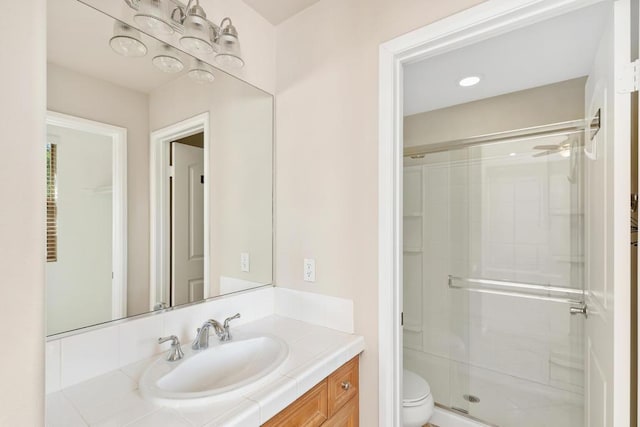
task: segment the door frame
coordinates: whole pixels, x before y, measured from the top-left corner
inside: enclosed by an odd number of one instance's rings
[[[150,276],[149,309],[153,310],[159,296],[164,300],[168,300],[170,291],[169,287],[170,273],[170,217],[169,152],[171,142],[203,131],[204,141],[204,172],[205,176],[204,193],[204,299],[210,297],[209,257],[210,245],[210,186],[211,182],[209,173],[210,155],[210,142],[209,113],[206,112],[152,132],[150,136]]]
[[[379,170],[378,174],[379,278],[378,313],[379,389],[379,426],[402,426],[401,372],[402,368],[402,214],[403,106],[403,65],[439,55],[503,33],[606,0],[490,0],[476,6],[381,44],[379,48]],[[624,379],[624,373],[629,373],[629,363],[624,363],[624,353],[620,364],[616,359],[616,379]],[[621,340],[616,339],[616,354],[623,353],[629,346],[628,340],[622,339],[628,331],[621,330]],[[629,286],[616,286],[616,300],[629,292]],[[620,424],[616,419],[616,425],[629,425],[622,422],[626,414],[621,414]],[[629,388],[621,380],[614,387]],[[616,202],[628,204],[628,193],[624,200]],[[626,315],[622,309],[615,317]]]
[[[128,287],[127,278],[127,202],[127,128],[120,127],[48,110],[46,116],[46,124],[96,134],[110,138],[112,142],[112,251],[112,319],[119,319],[127,316],[127,291]]]

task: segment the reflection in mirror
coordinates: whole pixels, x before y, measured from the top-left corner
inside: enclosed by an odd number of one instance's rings
[[[127,287],[125,248],[126,244],[126,129],[50,112],[47,116],[46,166],[47,186],[47,253],[46,276],[49,298],[48,329],[50,333],[56,333],[90,324],[100,323],[125,316],[127,307],[126,297]]]
[[[51,335],[91,325],[272,283],[272,143],[273,103],[272,96],[132,27],[131,21],[126,25],[76,0],[58,0],[48,7],[48,135],[46,143],[47,167],[47,334]]]

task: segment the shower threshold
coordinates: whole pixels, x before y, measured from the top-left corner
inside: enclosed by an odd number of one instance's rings
[[[432,419],[423,427],[499,427],[498,425],[489,423],[486,422],[463,412],[449,407],[436,402],[435,405],[436,407]]]

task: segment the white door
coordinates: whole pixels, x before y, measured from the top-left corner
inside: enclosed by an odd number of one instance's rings
[[[603,126],[592,141],[588,133],[585,137],[585,171],[586,175],[585,198],[585,287],[588,317],[585,321],[586,363],[585,370],[586,380],[585,413],[586,425],[590,427],[629,427],[629,377],[630,373],[629,240],[629,139],[630,125],[629,94],[622,93],[623,65],[628,64],[630,51],[629,0],[611,1],[610,15],[586,86],[585,117],[593,117],[600,109]]]
[[[172,193],[171,234],[172,261],[171,288],[172,306],[204,299],[204,152],[202,148],[171,142],[173,172],[171,189]]]

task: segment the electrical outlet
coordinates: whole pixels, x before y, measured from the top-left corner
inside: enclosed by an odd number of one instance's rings
[[[315,266],[315,260],[313,259],[304,259],[304,265],[303,269],[304,273],[304,281],[311,282],[315,282],[316,275]]]
[[[249,272],[250,270],[250,258],[249,253],[241,253],[240,256],[240,268],[242,272]]]

